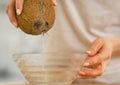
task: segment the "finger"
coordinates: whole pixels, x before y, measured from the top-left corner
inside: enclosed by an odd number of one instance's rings
[[[98,39],[94,41],[91,46],[89,50],[85,52],[89,55],[92,56],[99,52],[99,51],[102,47],[104,43],[105,42],[101,39]]]
[[[102,63],[97,66],[97,67],[93,69],[87,68],[89,69],[86,68],[80,71],[78,75],[78,78],[87,79],[92,78],[96,78],[97,76],[101,76],[105,70],[105,68],[109,65],[110,61],[110,59],[105,60],[103,63]]]
[[[17,15],[20,15],[22,12],[23,8],[24,0],[16,0],[15,5],[16,3],[16,11]]]
[[[52,1],[54,6],[57,6],[57,1],[55,0],[50,0]]]
[[[79,75],[81,75],[83,79],[84,78],[94,78],[98,76],[101,76],[104,70],[102,66],[102,64],[98,65],[98,67],[94,69],[86,70],[81,70]]]
[[[10,0],[6,10],[8,16],[12,24],[16,27],[18,27],[17,21],[15,15],[15,9],[14,4],[15,4],[14,0]]]
[[[110,52],[112,51],[109,52],[106,47],[104,48],[102,48],[100,52],[96,55],[92,57],[90,57],[85,61],[84,66],[89,66],[102,63],[103,61],[109,58],[110,58],[111,54]],[[106,48],[106,49],[105,50],[105,48]]]
[[[88,79],[95,78],[97,77],[89,76],[84,76],[79,74],[77,77],[77,78],[84,79]]]
[[[96,78],[98,76],[92,76],[84,75],[80,73],[77,75],[78,78],[83,79],[87,79]]]

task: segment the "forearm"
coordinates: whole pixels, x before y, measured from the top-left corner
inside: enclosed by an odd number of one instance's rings
[[[113,54],[111,55],[116,56],[120,56],[120,37],[114,37],[111,41],[113,44]]]

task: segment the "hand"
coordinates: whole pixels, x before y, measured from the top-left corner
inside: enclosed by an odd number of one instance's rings
[[[92,68],[90,69],[82,69],[79,74],[78,77],[81,78],[85,79],[88,78],[95,78],[102,75],[106,68],[109,64],[111,59],[112,54],[115,55],[115,53],[120,53],[120,49],[118,49],[119,47],[117,46],[120,46],[120,38],[112,37],[107,37],[103,38],[99,38],[94,41],[91,46],[89,50],[85,52],[89,55],[87,56],[89,56],[86,60],[83,66],[88,68]]]
[[[6,11],[11,22],[15,27],[18,27],[18,24],[16,19],[15,14],[20,15],[22,12],[23,8],[24,0],[9,0]],[[52,1],[54,6],[58,5],[57,4],[56,0],[50,0]]]

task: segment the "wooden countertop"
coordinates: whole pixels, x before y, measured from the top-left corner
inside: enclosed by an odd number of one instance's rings
[[[93,83],[89,84],[91,83],[85,84],[81,84],[83,83],[79,84],[81,83],[74,83],[71,85],[120,85],[120,84],[91,84]],[[0,83],[0,85],[28,85],[30,84],[24,83]]]

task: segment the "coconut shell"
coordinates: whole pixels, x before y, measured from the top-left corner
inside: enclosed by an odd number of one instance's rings
[[[22,13],[19,15],[17,15],[18,26],[19,26],[21,30],[28,34],[37,35],[39,35],[45,33],[52,28],[53,25],[55,20],[55,11],[52,3],[51,0],[24,0],[24,4]]]

